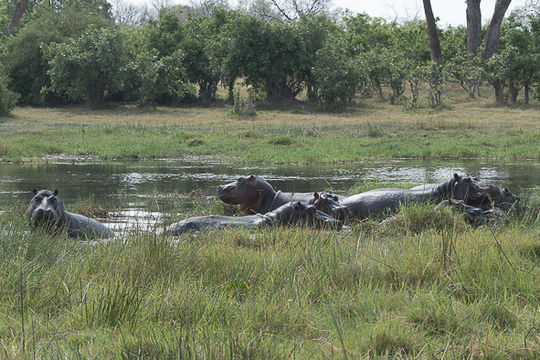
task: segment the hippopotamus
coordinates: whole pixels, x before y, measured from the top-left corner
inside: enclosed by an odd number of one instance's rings
[[[348,215],[348,210],[346,207],[339,203],[339,199],[337,195],[328,193],[320,193],[315,192],[311,198],[307,202],[308,205],[313,205],[318,210],[326,214],[335,218],[341,219],[345,219]]]
[[[42,227],[52,231],[61,231],[66,230],[69,237],[106,238],[113,236],[112,231],[102,224],[95,220],[82,215],[72,213],[65,211],[63,204],[58,195],[58,190],[50,191],[33,189],[33,197],[30,202],[27,212],[28,219],[31,227],[35,228]]]
[[[485,224],[497,224],[503,222],[505,219],[505,213],[501,209],[494,207],[486,208],[488,207],[477,207],[465,204],[463,200],[448,199],[443,201],[436,206],[434,210],[438,210],[444,207],[451,207],[455,209],[460,212],[464,213],[466,218],[472,226],[479,226]]]
[[[392,213],[402,204],[413,202],[416,203],[430,201],[434,203],[438,203],[446,199],[462,200],[465,204],[479,207],[496,199],[500,196],[501,190],[497,186],[489,184],[485,184],[470,176],[455,174],[450,180],[434,186],[430,185],[409,189],[399,189],[395,188],[377,189],[350,196],[340,201],[340,204],[344,206],[348,209],[348,216],[362,219],[387,213]],[[335,214],[337,219],[342,219],[339,214]]]
[[[521,200],[519,196],[510,192],[508,188],[504,188],[501,193],[501,196],[494,202],[494,206],[500,209],[506,213],[512,213],[515,215],[520,216],[529,215],[534,217],[538,216],[540,210],[527,205]]]
[[[237,217],[215,215],[194,217],[186,219],[171,225],[167,228],[166,232],[175,235],[179,235],[186,232],[193,232],[208,229],[233,228],[258,228],[268,226],[292,224],[304,224],[308,226],[325,227],[334,227],[338,228],[342,225],[341,221],[335,219],[319,211],[318,212],[312,204],[307,206],[300,202],[296,201],[283,204],[275,210],[264,214],[260,214]]]
[[[224,203],[235,205],[240,205],[241,209],[251,211],[255,213],[265,213],[276,209],[287,202],[296,201],[306,202],[312,198],[313,193],[293,193],[277,191],[267,182],[263,178],[252,175],[248,177],[240,177],[237,181],[224,185],[217,186],[217,195]]]

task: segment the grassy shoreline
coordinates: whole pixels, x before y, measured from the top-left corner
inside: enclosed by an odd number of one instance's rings
[[[5,161],[31,160],[47,155],[91,156],[101,159],[140,159],[201,157],[208,156],[232,162],[295,163],[333,163],[363,160],[472,158],[489,159],[540,159],[540,116],[537,109],[493,107],[484,99],[473,101],[458,98],[452,100],[452,105],[442,110],[421,109],[416,111],[405,111],[402,106],[394,106],[371,99],[342,113],[315,113],[301,104],[279,109],[259,110],[256,118],[232,116],[226,106],[175,108],[171,107],[146,110],[121,105],[105,110],[91,111],[82,107],[50,108],[17,108],[10,117],[0,119],[0,157]]]
[[[38,358],[291,358],[442,358],[509,358],[534,359],[540,348],[540,336],[534,329],[539,322],[540,266],[539,223],[531,224],[515,220],[507,226],[470,228],[461,216],[449,211],[435,212],[431,206],[406,206],[384,227],[374,221],[355,222],[347,232],[320,231],[300,228],[279,228],[256,231],[235,230],[209,231],[176,239],[140,232],[126,234],[126,241],[88,243],[29,232],[18,211],[10,210],[0,216],[0,338],[0,357],[5,359]]]

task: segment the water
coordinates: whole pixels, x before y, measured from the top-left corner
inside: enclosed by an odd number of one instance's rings
[[[540,176],[540,161],[519,161],[515,162],[501,161],[458,160],[438,161],[392,161],[351,163],[324,165],[232,165],[210,160],[183,161],[179,160],[141,161],[86,161],[63,159],[55,159],[47,163],[33,164],[12,164],[0,163],[0,212],[12,206],[27,205],[32,196],[32,189],[58,189],[67,211],[74,202],[90,199],[97,205],[106,209],[116,209],[114,220],[109,225],[115,229],[137,226],[144,230],[150,225],[160,221],[165,213],[181,218],[182,208],[193,206],[193,197],[188,195],[192,192],[210,197],[215,196],[216,186],[236,180],[239,176],[256,175],[262,176],[276,188],[285,191],[305,192],[329,190],[344,194],[358,182],[379,181],[383,187],[385,183],[403,182],[416,185],[446,181],[456,172],[474,175],[484,181],[507,187],[513,192],[522,193],[539,184]]]

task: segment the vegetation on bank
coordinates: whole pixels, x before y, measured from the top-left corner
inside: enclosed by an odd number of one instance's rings
[[[540,349],[538,304],[540,289],[540,224],[516,219],[506,226],[471,228],[462,217],[447,209],[437,213],[429,205],[405,207],[390,221],[381,226],[375,221],[356,222],[347,232],[321,231],[298,228],[279,228],[252,232],[241,230],[208,231],[175,239],[143,232],[124,233],[125,241],[83,242],[29,231],[20,209],[12,209],[0,215],[0,353],[3,359],[38,358],[321,358],[510,358],[535,359]]]
[[[425,107],[412,112],[404,111],[402,107],[392,105],[371,99],[338,113],[320,112],[300,104],[284,107],[258,107],[256,117],[233,116],[227,106],[199,107],[160,107],[154,110],[119,106],[93,111],[80,107],[46,108],[16,108],[12,116],[0,118],[0,159],[16,161],[33,161],[47,155],[68,155],[123,159],[184,158],[194,156],[208,156],[233,162],[300,163],[313,163],[407,158],[424,159],[465,158],[520,159],[540,159],[538,111],[533,107],[495,107],[486,99],[468,100],[466,94],[449,97],[447,109],[435,111]]]
[[[137,9],[127,9],[118,1],[113,8],[108,0],[10,1],[0,5],[0,28],[8,30],[0,36],[0,79],[7,75],[8,94],[0,88],[0,109],[16,101],[15,93],[20,95],[19,104],[48,106],[85,103],[94,108],[116,101],[136,102],[141,106],[214,102],[220,89],[225,89],[232,103],[236,81],[253,88],[255,96],[271,103],[291,103],[305,92],[307,102],[328,108],[343,107],[359,98],[383,97],[393,104],[404,104],[409,110],[419,107],[419,86],[429,83],[430,107],[444,107],[444,84],[456,84],[472,98],[478,96],[478,86],[491,84],[496,91],[496,102],[515,104],[520,94],[524,103],[534,103],[539,98],[540,20],[537,2],[529,2],[513,12],[503,21],[505,10],[499,11],[485,31],[484,40],[479,9],[476,16],[469,16],[470,1],[467,6],[468,28],[462,26],[431,29],[440,38],[439,55],[430,56],[427,22],[416,19],[398,22],[345,11],[327,12],[328,1],[246,1],[233,10],[226,0],[203,0],[191,6],[158,6],[160,10],[137,19]],[[510,1],[497,1],[497,8],[507,6]],[[23,2],[28,6],[23,13],[16,11]],[[20,15],[15,26],[11,23],[13,15]]]

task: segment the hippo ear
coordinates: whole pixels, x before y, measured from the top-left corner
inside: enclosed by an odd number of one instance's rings
[[[305,206],[299,201],[295,203],[295,210],[301,210],[305,208]]]
[[[254,175],[250,175],[249,180],[250,181],[254,181],[255,180],[255,176]]]
[[[35,195],[39,192],[38,191],[35,187],[32,191],[34,196]]]
[[[54,196],[57,196],[59,192],[56,188],[53,193]]]
[[[315,199],[319,199],[320,195],[319,197],[319,194],[316,192],[315,191],[313,195]]]
[[[504,188],[503,191],[504,194],[509,194],[510,193],[508,189],[509,188]]]
[[[454,173],[454,178],[456,181],[459,180],[460,176],[456,173]]]

